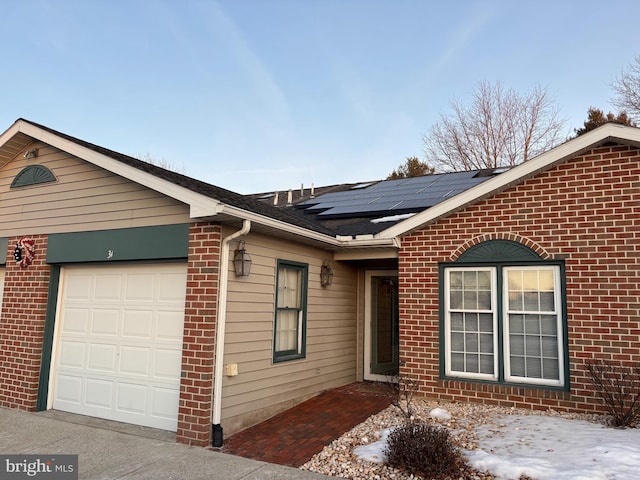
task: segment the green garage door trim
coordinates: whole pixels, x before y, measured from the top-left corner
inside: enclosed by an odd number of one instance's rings
[[[36,409],[38,411],[43,411],[47,409],[47,403],[49,384],[51,358],[52,352],[54,333],[55,318],[57,307],[57,302],[61,267],[55,264],[51,269],[49,285],[47,306],[45,320],[45,325],[43,345],[41,360],[39,384]]]
[[[53,234],[49,235],[46,261],[50,264],[100,262],[143,260],[154,260],[188,258],[188,248],[189,224],[170,225],[73,233]]]
[[[4,251],[6,255],[0,255],[0,265],[6,265],[6,259],[7,255],[6,253],[8,250],[8,238],[6,237],[0,237],[0,251]]]
[[[50,375],[50,368],[60,275],[60,264],[124,261],[165,260],[188,259],[189,224],[174,225],[132,228],[78,233],[50,234],[48,238],[47,263],[52,264],[50,277],[39,385],[36,410],[46,410]],[[8,249],[8,240],[0,238],[0,247],[3,239]]]

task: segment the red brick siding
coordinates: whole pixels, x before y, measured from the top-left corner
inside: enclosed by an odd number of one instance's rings
[[[182,361],[182,369],[178,420],[177,441],[191,445],[206,446],[211,442],[211,426],[214,352],[220,253],[221,243],[220,226],[201,223],[191,225],[189,237],[189,258],[188,262]]]
[[[584,362],[592,357],[640,362],[640,157],[638,150],[623,146],[598,148],[432,224],[403,238],[399,264],[401,282],[400,287],[401,351],[404,373],[420,378],[422,394],[446,400],[466,400],[539,409],[553,408],[567,410],[597,411],[601,406],[585,373]],[[545,259],[565,259],[570,374],[571,390],[567,392],[459,381],[440,380],[439,375],[439,294],[438,262],[453,261],[470,246],[491,239],[511,239],[528,246]]]
[[[35,240],[35,257],[32,264],[23,268],[13,260],[13,250],[20,237],[9,237],[9,247],[6,253],[6,268],[2,309],[0,320],[0,406],[31,411],[36,409],[47,300],[50,275],[50,268],[46,263],[47,235],[35,235],[28,237]]]

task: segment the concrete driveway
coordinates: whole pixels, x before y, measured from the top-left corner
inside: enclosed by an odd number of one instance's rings
[[[0,454],[79,454],[79,479],[183,479],[258,480],[269,479],[292,480],[304,479],[315,480],[331,478],[285,466],[256,461],[195,447],[175,443],[174,437],[171,433],[56,412],[29,413],[0,407]]]

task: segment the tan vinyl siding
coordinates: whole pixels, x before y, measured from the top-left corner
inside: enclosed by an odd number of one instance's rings
[[[357,271],[355,267],[331,261],[334,272],[333,284],[327,288],[320,287],[320,268],[324,260],[332,257],[329,253],[285,241],[251,234],[246,240],[246,248],[253,261],[250,277],[237,278],[231,270],[228,297],[225,353],[224,364],[238,363],[239,376],[223,378],[222,424],[227,434],[239,430],[326,389],[350,383],[356,380],[357,316]],[[308,263],[309,269],[307,320],[306,358],[273,364],[273,349],[276,267],[277,259]],[[231,244],[231,258],[236,244]]]
[[[44,144],[32,144],[29,148],[39,148],[37,158],[25,159],[20,155],[0,170],[0,191],[4,206],[0,212],[0,235],[4,236],[98,230],[183,223],[189,222],[189,210],[186,205]],[[10,188],[11,182],[22,169],[30,165],[44,165],[57,177],[57,182],[14,188]]]

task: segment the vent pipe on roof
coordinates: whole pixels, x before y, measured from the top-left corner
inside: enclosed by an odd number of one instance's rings
[[[278,205],[279,197],[279,193],[277,190],[274,194],[274,199],[273,203],[275,207],[276,206]]]
[[[310,192],[310,196],[311,198],[315,198],[315,192],[314,183],[311,184]]]
[[[303,197],[304,195],[304,185],[302,182],[300,192],[300,196]]]
[[[292,204],[292,190],[290,190],[288,191],[287,202],[287,206],[291,206]]]

